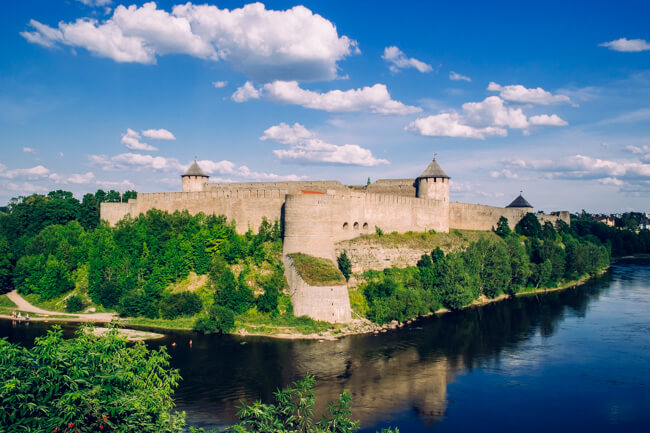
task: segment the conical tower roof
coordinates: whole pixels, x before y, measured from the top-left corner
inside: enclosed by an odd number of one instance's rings
[[[505,207],[510,208],[533,208],[533,207],[521,194],[516,198],[507,206]]]
[[[437,162],[435,157],[425,170],[418,178],[449,178],[449,176],[445,173]]]
[[[194,161],[187,170],[182,176],[182,177],[187,176],[195,176],[210,177],[201,169],[196,160],[194,160]]]

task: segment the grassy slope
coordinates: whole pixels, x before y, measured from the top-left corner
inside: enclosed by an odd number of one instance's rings
[[[434,249],[439,246],[443,251],[448,252],[468,245],[468,244],[485,238],[492,239],[499,238],[496,234],[490,231],[485,231],[463,230],[452,229],[449,233],[425,232],[388,233],[380,236],[376,234],[366,234],[347,241],[350,245],[361,244],[375,244],[382,247],[391,248]]]
[[[301,253],[289,254],[298,272],[307,283],[314,286],[319,286],[342,285],[346,284],[346,280],[340,270],[330,260],[314,257]]]

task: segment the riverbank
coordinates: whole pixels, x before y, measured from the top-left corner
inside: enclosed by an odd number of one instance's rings
[[[419,319],[436,315],[441,315],[453,311],[446,308],[440,308],[434,312],[421,316],[412,318],[404,322],[393,321],[383,325],[376,324],[367,319],[358,317],[351,322],[343,324],[313,324],[308,328],[293,326],[274,325],[272,321],[268,323],[259,323],[237,321],[235,330],[229,334],[245,337],[267,337],[276,339],[297,340],[313,340],[330,341],[353,335],[370,334],[377,334],[396,329]],[[193,331],[194,318],[181,318],[172,320],[139,318],[120,318],[114,313],[74,314],[46,311],[31,305],[15,292],[11,297],[6,296],[16,304],[20,303],[23,308],[16,306],[15,311],[30,312],[35,315],[30,317],[30,321],[49,322],[115,323],[137,329],[132,332],[146,332],[150,329],[165,331],[174,330]],[[596,277],[604,274],[610,267],[602,269],[596,276],[585,276],[577,280],[565,282],[555,287],[530,289],[511,295],[502,294],[494,298],[481,297],[462,309],[478,307],[508,299],[512,297],[530,296],[578,287]],[[16,320],[7,311],[6,305],[0,312],[0,319]],[[315,332],[311,332],[313,327]],[[162,335],[156,333],[152,335]]]

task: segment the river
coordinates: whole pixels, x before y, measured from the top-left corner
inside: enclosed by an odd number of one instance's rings
[[[206,427],[222,426],[233,422],[239,401],[271,400],[273,391],[308,373],[316,376],[319,411],[345,387],[353,394],[353,416],[361,421],[362,433],[373,432],[382,427],[397,426],[401,432],[504,431],[547,432],[650,432],[650,259],[629,259],[614,263],[608,273],[580,287],[563,291],[519,298],[421,320],[397,330],[377,335],[355,336],[332,342],[274,340],[260,337],[202,336],[187,332],[170,333],[166,338],[149,343],[154,348],[165,344],[172,355],[172,365],[179,369],[184,379],[176,393],[177,408],[186,411],[188,423]],[[0,336],[28,345],[50,325],[41,323],[11,326],[10,322],[0,321]],[[64,329],[71,334],[73,326]]]

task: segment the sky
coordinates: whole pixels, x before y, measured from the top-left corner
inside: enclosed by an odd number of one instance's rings
[[[434,156],[451,178],[451,200],[505,206],[521,192],[536,209],[600,212],[650,211],[650,2],[642,1],[449,2],[445,1],[324,1],[251,3],[207,0],[198,3],[103,0],[20,0],[3,9],[0,24],[0,205],[17,196],[59,189],[72,191],[79,197],[100,188],[146,192],[181,191],[180,175],[196,157],[213,181],[339,180],[347,184],[364,184],[368,179],[417,178]]]

